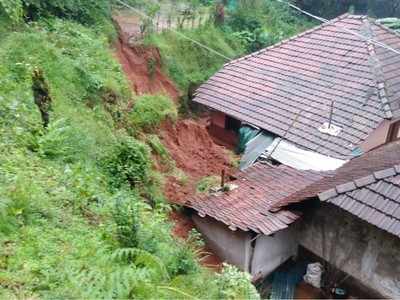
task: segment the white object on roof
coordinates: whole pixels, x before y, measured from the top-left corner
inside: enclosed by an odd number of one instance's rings
[[[342,160],[323,155],[318,153],[301,149],[287,141],[277,138],[267,149],[263,157],[267,157],[272,150],[273,152],[271,157],[280,163],[299,170],[327,171],[331,171],[337,169],[347,162],[346,160]]]
[[[330,123],[326,122],[324,124],[320,126],[318,130],[323,133],[328,134],[332,136],[337,136],[341,133],[342,129],[342,128],[338,126],[333,124],[328,124]]]

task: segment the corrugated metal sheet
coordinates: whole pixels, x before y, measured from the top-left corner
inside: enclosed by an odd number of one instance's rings
[[[295,125],[286,136],[287,140],[303,148],[340,159],[347,159],[353,157],[352,151],[365,140],[372,131],[386,118],[400,115],[400,56],[382,48],[376,47],[340,28],[344,27],[361,33],[369,32],[373,34],[375,39],[387,43],[393,48],[400,49],[400,36],[364,17],[346,15],[279,44],[229,63],[206,83],[199,88],[195,101],[276,134],[282,136],[301,110],[304,110]],[[331,102],[334,101],[333,118],[334,124],[342,128],[341,134],[333,136],[321,132],[317,129],[329,119]]]
[[[325,174],[325,177],[319,181],[311,184],[304,188],[299,190],[277,204],[276,207],[284,206],[292,202],[296,202],[300,199],[315,197],[322,192],[352,181],[357,178],[367,182],[368,176],[377,171],[392,167],[393,165],[400,164],[400,140],[392,143],[382,146],[359,157],[353,159],[342,167],[330,174]],[[370,177],[374,180],[372,176]]]

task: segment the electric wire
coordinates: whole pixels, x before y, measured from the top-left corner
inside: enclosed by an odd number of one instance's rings
[[[225,59],[225,60],[230,61],[234,59],[232,58],[231,58],[221,53],[216,50],[209,47],[199,42],[172,28],[169,28],[170,31],[185,39],[190,41],[198,46],[211,52]],[[153,18],[144,13],[138,9],[134,8],[134,7],[120,0],[115,0],[119,3],[127,8],[131,9],[144,18],[151,20],[153,20]]]
[[[400,55],[400,51],[386,44],[373,39],[354,31],[338,24],[332,23],[328,20],[324,18],[320,17],[308,12],[293,4],[283,0],[276,0],[276,1],[289,6],[290,7],[302,13],[323,23],[329,23],[334,26],[343,30],[368,42],[375,45]]]

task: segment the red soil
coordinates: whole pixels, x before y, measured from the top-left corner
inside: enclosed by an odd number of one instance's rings
[[[168,178],[165,190],[166,195],[171,202],[182,204],[188,196],[195,192],[196,184],[200,179],[207,176],[218,175],[224,170],[229,174],[232,170],[227,153],[224,147],[216,145],[208,133],[203,122],[191,120],[182,120],[174,124],[165,124],[161,132],[161,137],[164,144],[169,151],[176,164],[179,169],[183,170],[188,177],[186,182],[179,182],[178,178],[172,177]]]
[[[177,101],[179,97],[179,92],[172,81],[163,73],[162,68],[161,57],[158,49],[151,47],[137,45],[132,47],[129,43],[129,36],[126,29],[124,29],[125,23],[119,23],[119,18],[114,18],[119,28],[120,37],[116,45],[116,55],[120,62],[124,71],[130,82],[132,89],[137,95],[148,94],[163,94],[168,95],[173,99]]]
[[[203,120],[179,120],[176,124],[166,123],[160,131],[160,137],[176,163],[176,167],[182,170],[188,178],[185,182],[181,182],[174,176],[169,177],[165,186],[165,196],[173,203],[182,204],[188,196],[195,192],[197,181],[206,176],[219,175],[224,168],[229,176],[233,170],[224,147],[216,145],[210,136]],[[120,32],[120,38],[116,46],[116,55],[120,62],[133,90],[137,95],[146,94],[158,94],[162,93],[170,96],[176,101],[179,97],[179,92],[173,83],[162,71],[160,52],[155,48],[140,46],[130,46],[128,41],[131,36],[138,34],[138,24],[137,20],[124,17],[116,17],[115,20]],[[173,231],[174,235],[180,238],[186,239],[189,233],[194,227],[192,220],[187,216],[181,213],[173,212],[170,217],[175,224]],[[207,254],[201,255],[200,260],[203,265],[218,271],[222,265],[220,259],[205,247],[202,252]],[[159,159],[155,157],[157,169],[164,172],[166,168]],[[149,70],[149,61],[156,62],[152,74]]]

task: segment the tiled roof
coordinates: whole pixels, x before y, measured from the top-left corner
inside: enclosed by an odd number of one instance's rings
[[[319,195],[320,200],[333,204],[380,228],[400,237],[400,164],[390,168],[371,173],[367,176],[353,180],[335,187],[320,194]]]
[[[392,167],[394,165],[400,164],[400,140],[392,143],[385,145],[366,153],[359,157],[352,159],[342,167],[338,169],[333,173],[329,174],[325,174],[324,178],[317,182],[313,183],[306,187],[301,189],[277,203],[274,208],[284,207],[292,202],[297,202],[301,199],[316,197],[320,193],[346,183],[356,178],[361,178],[369,175],[374,172]]]
[[[295,191],[299,188],[304,187],[322,178],[319,173],[308,171],[299,171],[285,166],[273,167],[259,163],[237,174],[237,179],[230,183],[238,187],[228,192],[222,192],[210,195],[197,195],[187,200],[185,205],[194,209],[202,217],[208,216],[226,224],[232,230],[240,229],[246,231],[252,230],[257,233],[261,233],[268,235],[286,228],[298,218],[300,213],[286,209],[275,212],[269,212],[269,208],[281,199],[286,197]]]
[[[400,37],[392,31],[363,16],[345,15],[283,42],[227,64],[208,81],[199,88],[195,101],[283,137],[298,113],[302,111],[296,123],[287,135],[286,139],[306,149],[342,159],[352,158],[351,152],[366,139],[371,132],[385,119],[400,116],[400,55],[374,45],[362,38],[354,35],[342,28],[346,28],[387,44],[396,49],[400,49]],[[333,123],[343,129],[338,136],[327,135],[317,129],[329,119],[331,103],[334,102]]]

